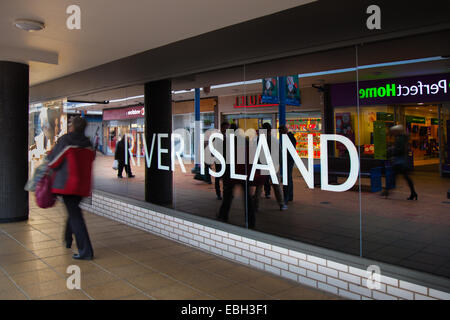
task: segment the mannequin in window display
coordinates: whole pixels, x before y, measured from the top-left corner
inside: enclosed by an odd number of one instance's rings
[[[60,109],[44,108],[41,110],[40,117],[41,127],[45,137],[45,142],[44,140],[46,150],[51,150],[56,141],[55,140],[59,133],[59,128],[60,120],[59,122]]]
[[[100,127],[97,127],[95,135],[93,139],[93,143],[95,151],[97,151],[99,149],[100,141],[99,133],[98,133],[100,129]]]
[[[61,114],[59,118],[57,118],[57,123],[55,126],[55,139],[56,141],[62,136],[67,133],[67,117],[65,114]]]
[[[388,149],[388,154],[392,158],[392,162],[395,178],[398,174],[402,174],[408,184],[410,191],[410,195],[406,200],[417,200],[418,196],[415,190],[413,182],[409,175],[408,158],[408,142],[409,138],[404,129],[403,125],[397,125],[390,128],[389,133],[394,139],[394,145]],[[386,190],[384,194],[387,199],[390,190]]]
[[[48,151],[52,149],[58,139],[67,132],[66,121],[66,116],[62,114],[60,109],[43,107],[39,114],[39,120],[41,129],[40,133],[36,136],[34,138],[35,143],[29,147],[30,173],[33,174],[34,168],[38,166]]]

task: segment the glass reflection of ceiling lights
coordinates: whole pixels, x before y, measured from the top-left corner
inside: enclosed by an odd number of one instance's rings
[[[318,72],[298,74],[298,78],[305,78],[317,76],[351,72],[355,72],[357,70],[361,70],[374,68],[394,66],[427,62],[439,61],[444,60],[448,60],[448,57],[437,56],[426,58],[405,60],[367,65],[362,65],[357,67],[337,69],[322,71]],[[261,79],[256,79],[258,80],[241,81],[222,84],[216,85],[212,85],[210,88],[211,90],[223,88],[241,86],[246,85],[257,84],[261,83]],[[111,103],[115,103],[135,99],[143,98],[144,95],[135,96],[129,97],[112,100],[108,101]],[[190,89],[186,90],[182,90],[172,91],[172,94],[178,95],[179,94],[192,93],[195,89]],[[73,108],[80,108],[95,105],[95,104],[84,103],[86,104],[78,104]],[[203,91],[203,88],[200,88],[200,91]]]

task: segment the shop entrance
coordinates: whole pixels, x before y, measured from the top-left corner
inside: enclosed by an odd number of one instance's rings
[[[450,108],[445,104],[423,104],[418,103],[414,104],[374,106],[365,106],[360,109],[358,121],[358,113],[356,107],[335,108],[335,132],[345,136],[360,148],[361,158],[368,159],[389,160],[389,150],[394,144],[393,138],[389,134],[389,128],[397,124],[403,125],[409,137],[408,146],[408,166],[416,171],[436,172],[446,176],[450,171],[450,165],[448,131],[450,127]],[[347,157],[346,152],[340,145],[335,145],[335,153],[336,157]],[[356,138],[359,137],[359,146]]]
[[[440,155],[439,132],[439,111],[440,109],[438,105],[412,105],[404,106],[399,110],[403,124],[409,135],[409,143],[413,165],[416,170],[426,169],[434,171],[439,171]]]

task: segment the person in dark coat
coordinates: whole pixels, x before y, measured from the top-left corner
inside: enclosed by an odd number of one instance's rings
[[[418,196],[415,190],[413,182],[409,175],[408,158],[408,136],[405,132],[403,125],[397,125],[390,128],[389,133],[394,136],[395,140],[393,148],[390,148],[389,152],[392,158],[393,169],[394,173],[394,180],[398,174],[401,174],[406,180],[410,190],[410,195],[406,200],[417,200]],[[387,199],[389,193],[388,189],[384,194]]]
[[[128,178],[133,178],[134,176],[131,171],[130,160],[128,157],[128,164],[125,164],[125,143],[126,135],[124,135],[121,140],[117,143],[115,153],[115,158],[118,162],[118,178],[123,178],[122,174],[124,167]],[[130,139],[128,139],[127,143],[129,147],[130,145]]]
[[[289,201],[293,201],[293,180],[292,175],[294,164],[294,159],[288,153],[287,167],[287,171],[288,185],[284,185],[283,188],[284,200],[286,205]],[[288,127],[285,125],[279,126],[279,131],[281,135],[286,134],[294,147],[296,147],[297,142],[295,137],[293,133],[289,131]],[[280,151],[280,168],[281,174],[283,169],[282,155]],[[280,145],[282,148],[282,140],[280,137]]]
[[[92,167],[95,156],[95,152],[89,138],[85,136],[84,132],[87,124],[85,120],[78,116],[72,119],[69,128],[69,132],[61,137],[47,156],[48,166],[54,170],[54,179],[51,192],[62,197],[68,213],[68,217],[64,235],[67,248],[71,248],[72,242],[72,236],[74,233],[79,253],[73,255],[73,259],[80,259],[89,260],[93,259],[94,252],[90,241],[87,229],[79,204],[83,197],[91,196],[92,176]]]
[[[246,221],[247,221],[248,228],[255,228],[255,215],[254,204],[251,198],[250,189],[250,184],[247,176],[247,180],[240,180],[231,178],[231,169],[230,164],[226,164],[226,169],[223,178],[223,184],[224,188],[223,195],[223,200],[218,214],[217,219],[224,222],[228,222],[229,213],[234,196],[233,195],[235,186],[238,185],[242,187]],[[235,168],[236,174],[244,174],[251,171],[251,167],[249,161],[249,143],[248,138],[245,138],[245,164],[237,164],[237,138],[235,135]],[[224,138],[224,158],[227,159],[227,141],[230,138],[227,134]],[[229,129],[236,130],[237,126],[233,123],[231,124]]]
[[[271,181],[270,179],[266,179],[264,185],[264,191],[266,199],[270,199],[271,197],[270,192],[271,194]],[[271,141],[270,143],[271,135],[271,126],[269,123],[265,122],[262,126],[263,129],[266,129],[266,134],[268,138],[268,143],[269,149],[271,146]]]
[[[279,184],[274,184],[270,176],[266,175],[261,177],[263,181],[262,184],[256,184],[255,192],[253,196],[255,211],[259,211],[259,205],[262,189],[264,185],[264,187],[266,198],[270,198],[270,188],[273,188],[276,200],[281,210],[283,211],[288,209],[287,205],[287,201],[284,200],[281,188]],[[271,133],[272,128],[270,124],[267,122],[263,123],[262,127],[265,131],[267,142],[269,149],[271,152],[272,136],[272,131]],[[281,184],[281,177],[278,174],[277,178]]]
[[[222,200],[220,184],[220,181],[221,179],[223,184],[223,177],[215,177],[215,187],[216,195],[218,200]],[[221,132],[225,139],[226,131],[226,130],[230,128],[230,124],[227,122],[223,122],[221,125]],[[216,172],[220,172],[222,168],[222,165],[219,163],[215,163],[215,170]]]

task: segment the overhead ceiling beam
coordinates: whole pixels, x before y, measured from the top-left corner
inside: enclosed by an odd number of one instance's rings
[[[0,46],[0,60],[7,61],[11,61],[25,63],[32,61],[44,63],[57,65],[59,60],[58,53],[38,49],[17,47]]]

